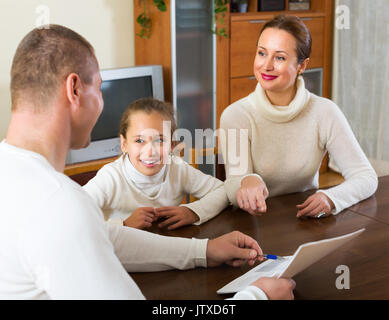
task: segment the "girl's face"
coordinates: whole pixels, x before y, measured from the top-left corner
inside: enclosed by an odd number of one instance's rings
[[[294,90],[294,86],[298,73],[304,71],[309,59],[305,61],[300,65],[298,62],[296,52],[296,41],[294,37],[286,31],[275,28],[267,28],[262,33],[258,41],[257,47],[257,51],[253,67],[255,76],[257,80],[265,91],[269,91],[275,93],[281,93],[286,92],[289,90]]]
[[[166,117],[156,112],[149,114],[142,111],[138,111],[130,114],[129,124],[125,138],[120,134],[122,152],[127,153],[132,164],[139,172],[145,175],[150,176],[154,175],[159,172],[167,161],[171,148],[170,128],[166,127],[164,128],[164,121],[169,121]]]

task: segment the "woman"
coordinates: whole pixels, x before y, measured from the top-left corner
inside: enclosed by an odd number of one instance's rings
[[[221,136],[222,153],[226,163],[226,191],[231,202],[252,214],[261,214],[266,212],[266,197],[318,188],[318,174],[321,162],[326,152],[336,163],[345,179],[342,184],[326,190],[319,190],[297,206],[297,217],[307,216],[320,217],[338,213],[344,209],[372,195],[377,187],[377,176],[355,138],[346,119],[338,107],[330,100],[314,95],[305,89],[304,81],[301,75],[308,66],[312,40],[308,29],[298,17],[280,15],[265,25],[260,34],[253,69],[258,83],[254,92],[226,108],[221,117],[221,127],[226,137]],[[239,161],[235,162],[236,150],[240,150]]]

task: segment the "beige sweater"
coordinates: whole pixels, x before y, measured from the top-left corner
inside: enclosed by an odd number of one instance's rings
[[[274,196],[318,188],[318,172],[326,150],[340,169],[345,181],[341,184],[321,192],[325,193],[335,204],[334,214],[372,195],[377,187],[377,176],[357,141],[345,117],[336,104],[329,100],[315,95],[306,90],[303,78],[299,77],[297,85],[297,94],[289,106],[280,107],[274,106],[270,103],[262,87],[258,84],[254,92],[226,108],[221,117],[221,128],[226,135],[220,135],[221,148],[226,164],[226,177],[225,188],[230,201],[236,205],[236,193],[240,186],[241,179],[250,174],[256,174],[264,181],[269,191],[269,196]],[[233,139],[236,134],[238,139]]]
[[[199,218],[195,225],[202,224],[220,213],[228,204],[228,199],[223,186],[223,182],[194,168],[180,158],[175,156],[171,158],[171,163],[166,165],[162,171],[154,177],[140,176],[127,157],[123,156],[99,170],[96,176],[83,187],[91,196],[102,210],[106,220],[117,223],[129,217],[134,210],[140,207],[151,207],[176,206],[180,205],[185,195],[190,194],[199,199],[191,203],[183,205],[195,212]]]

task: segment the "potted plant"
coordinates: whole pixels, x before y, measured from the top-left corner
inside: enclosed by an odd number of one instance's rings
[[[214,25],[219,24],[219,27],[213,27],[212,30],[216,35],[221,36],[227,38],[226,28],[222,26],[225,24],[224,18],[225,14],[228,10],[228,6],[229,0],[214,0],[214,12],[213,17],[214,21]],[[137,35],[142,38],[146,39],[150,38],[151,31],[152,27],[152,22],[150,17],[147,11],[146,4],[146,0],[140,0],[143,6],[143,10],[141,14],[137,17],[136,22],[141,26],[141,30]],[[157,7],[159,11],[163,12],[167,10],[166,4],[164,0],[152,0],[153,4]]]

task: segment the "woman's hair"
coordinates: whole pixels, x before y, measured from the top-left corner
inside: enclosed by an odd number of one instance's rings
[[[290,15],[277,15],[274,19],[266,23],[262,29],[259,36],[260,36],[265,29],[270,28],[274,28],[286,31],[294,37],[296,41],[296,53],[299,65],[306,59],[310,57],[312,44],[312,40],[310,32],[307,27],[299,17]]]
[[[144,112],[147,114],[151,114],[152,112],[156,112],[165,117],[170,121],[171,125],[171,135],[176,129],[176,123],[174,115],[174,111],[172,105],[169,103],[165,102],[152,98],[140,98],[129,105],[122,115],[120,126],[120,133],[125,138],[130,124],[130,118],[132,113],[140,111]]]

